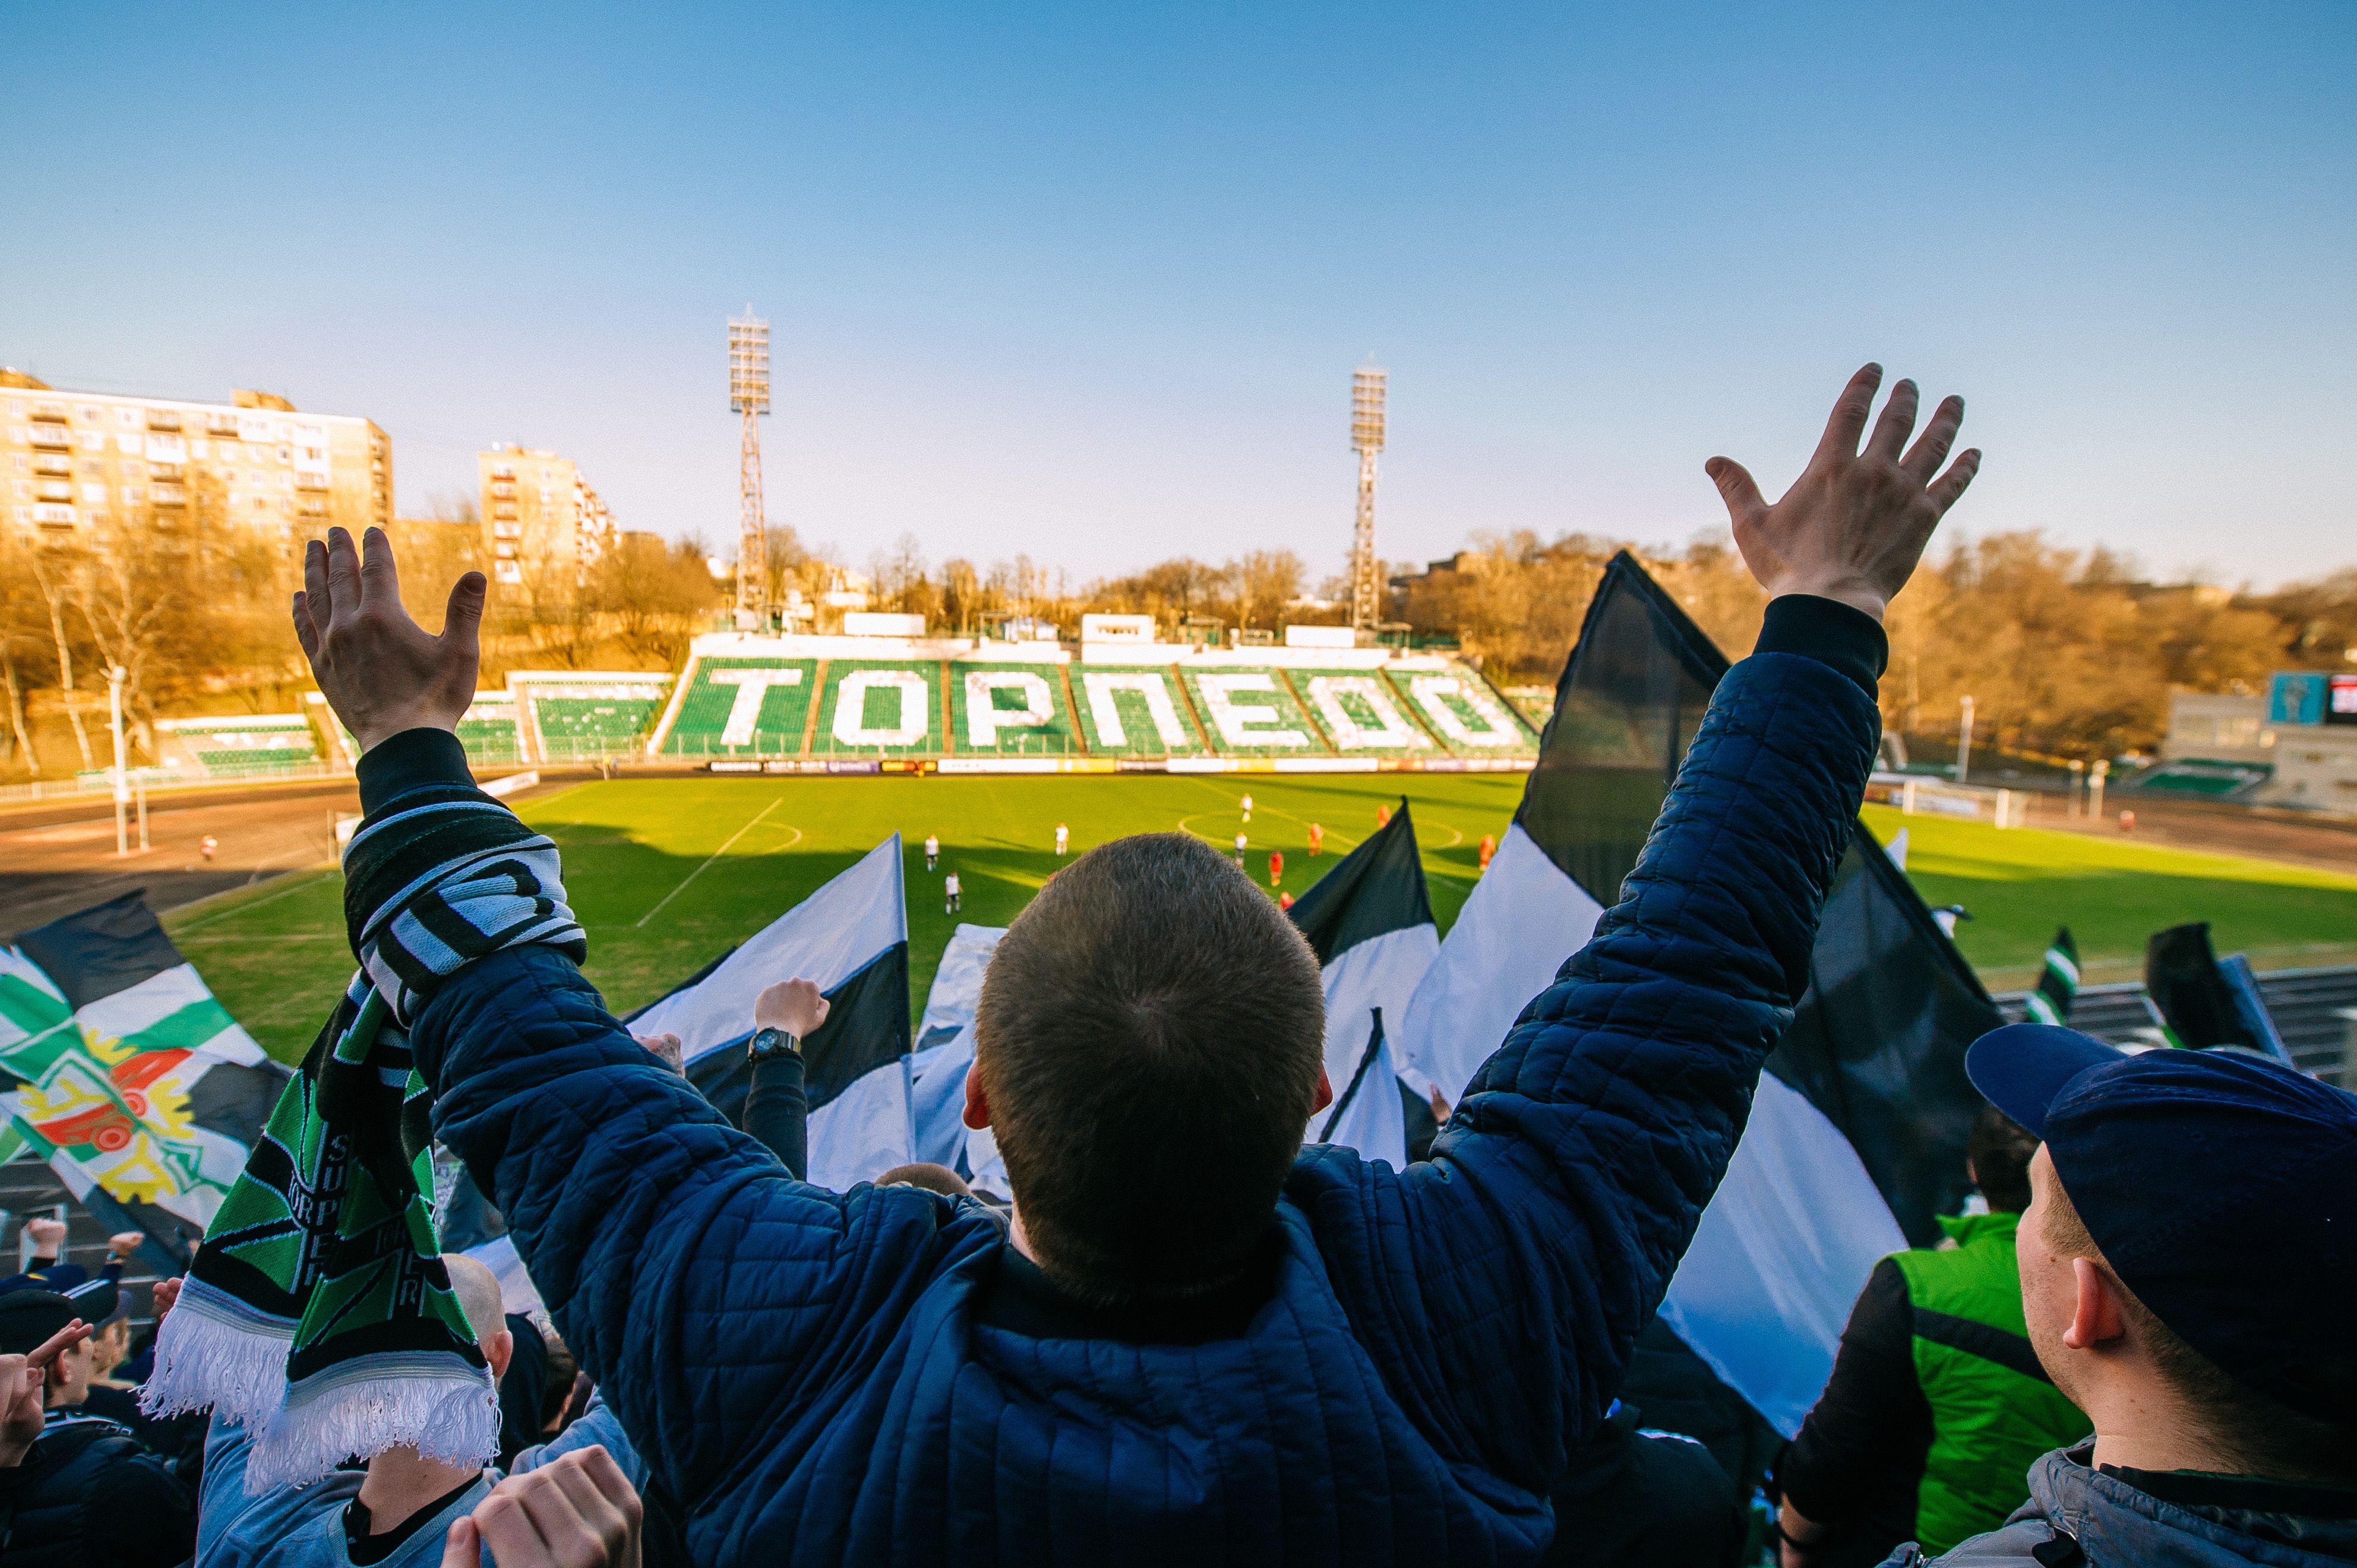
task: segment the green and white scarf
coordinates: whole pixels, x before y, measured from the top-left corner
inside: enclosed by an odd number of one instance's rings
[[[496,1452],[499,1420],[492,1380],[440,1260],[431,1163],[430,1091],[413,1065],[406,1030],[441,982],[468,962],[505,948],[544,942],[583,960],[586,936],[565,904],[556,848],[487,794],[452,784],[405,792],[354,836],[346,856],[346,920],[361,969],[274,1110],[242,1175],[210,1224],[174,1310],[165,1318],[142,1404],[151,1414],[209,1408],[250,1432],[249,1490],[309,1483],[345,1461],[404,1444],[454,1465],[488,1464]]]

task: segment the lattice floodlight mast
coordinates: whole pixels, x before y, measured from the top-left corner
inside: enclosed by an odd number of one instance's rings
[[[1378,566],[1374,548],[1374,499],[1378,454],[1384,448],[1386,429],[1386,371],[1370,368],[1356,371],[1353,378],[1351,446],[1361,455],[1355,532],[1351,563],[1351,625],[1355,628],[1372,629],[1379,619]]]
[[[768,322],[751,317],[749,305],[745,317],[728,322],[730,409],[743,416],[740,458],[740,543],[738,560],[737,606],[741,621],[758,622],[766,615],[768,596],[765,521],[758,418],[770,413],[770,349]]]

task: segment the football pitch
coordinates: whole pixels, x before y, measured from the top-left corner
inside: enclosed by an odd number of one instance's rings
[[[640,778],[567,785],[521,801],[520,813],[563,847],[568,897],[589,932],[588,974],[618,1012],[651,1002],[774,918],[896,831],[904,840],[912,1008],[920,1010],[954,924],[1006,925],[1055,870],[1054,826],[1070,826],[1071,854],[1134,832],[1188,830],[1227,850],[1240,830],[1247,835],[1246,871],[1266,887],[1272,849],[1285,855],[1281,889],[1297,896],[1375,827],[1377,808],[1405,797],[1413,809],[1436,915],[1445,931],[1477,882],[1480,839],[1504,832],[1522,793],[1523,775],[1383,775],[841,778]],[[1959,944],[1994,990],[2024,985],[2057,922],[2073,927],[2093,982],[2132,977],[2151,931],[2185,919],[2212,919],[2220,951],[2248,950],[2262,969],[2357,960],[2357,876],[2036,830],[2008,830],[1869,809],[1867,822],[1886,840],[1903,822],[1911,829],[1909,871],[1931,904],[1964,903],[1975,918],[1960,928]],[[288,876],[171,915],[166,926],[231,1011],[268,1050],[299,1058],[352,970],[342,927],[340,877],[328,871]],[[964,888],[961,914],[944,912],[940,873],[955,869]],[[941,871],[926,872],[920,844],[929,832],[943,843]],[[1308,855],[1310,823],[1325,827],[1323,858]],[[1255,809],[1244,822],[1239,800],[1249,792]]]

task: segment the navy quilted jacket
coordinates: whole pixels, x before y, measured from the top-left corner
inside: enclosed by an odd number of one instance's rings
[[[436,1129],[493,1192],[560,1326],[649,1464],[690,1513],[689,1542],[701,1563],[1413,1563],[1531,1562],[1553,1531],[1544,1496],[1574,1446],[1600,1421],[1742,1129],[1756,1078],[1803,987],[1821,903],[1847,836],[1878,735],[1870,681],[1804,654],[1760,651],[1726,676],[1624,897],[1484,1067],[1427,1161],[1399,1173],[1328,1146],[1304,1150],[1276,1212],[1285,1247],[1275,1294],[1241,1337],[1189,1347],[1026,1337],[976,1322],[973,1305],[1006,1234],[978,1206],[905,1187],[835,1194],[799,1183],[635,1045],[572,964],[545,948],[500,952],[447,982],[412,1032],[419,1063],[437,1090]]]

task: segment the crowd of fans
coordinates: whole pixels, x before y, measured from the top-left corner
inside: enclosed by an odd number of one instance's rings
[[[2357,1362],[2346,1320],[2357,1276],[2357,1097],[2234,1052],[2124,1053],[2063,1028],[2014,1025],[1975,1043],[1965,1065],[1989,1103],[1970,1148],[1978,1197],[1940,1246],[1888,1259],[1858,1297],[1822,1401],[1791,1444],[1777,1443],[1654,1319],[1800,985],[1810,940],[1873,752],[1880,617],[1975,459],[1944,467],[1962,404],[1943,403],[1911,449],[1915,391],[1900,382],[1871,437],[1872,368],[1848,388],[1809,471],[1773,508],[1732,463],[1711,466],[1772,604],[1757,655],[1726,678],[1625,897],[1462,1096],[1426,1159],[1400,1173],[1300,1141],[1305,1118],[1327,1105],[1318,966],[1272,903],[1215,850],[1178,834],[1117,841],[1063,867],[1004,937],[984,983],[965,1121],[994,1132],[1017,1201],[998,1209],[939,1165],[906,1166],[844,1196],[805,1186],[809,1099],[800,1043],[826,1021],[816,986],[783,979],[754,1005],[745,1128],[728,1128],[680,1074],[677,1039],[632,1039],[560,954],[505,950],[446,980],[410,1035],[443,1137],[496,1195],[555,1318],[511,1313],[490,1272],[464,1255],[443,1262],[500,1396],[504,1436],[490,1467],[389,1447],[309,1486],[248,1490],[241,1427],[144,1416],[135,1393],[154,1334],[132,1335],[122,1236],[97,1278],[59,1261],[62,1227],[35,1222],[33,1264],[0,1289],[0,1564],[566,1564],[763,1561],[1523,1561],[1706,1568],[1740,1563],[2357,1563]],[[464,767],[447,733],[473,685],[469,587],[436,639],[398,612],[390,551],[314,548],[297,626],[323,687],[363,745],[370,811]]]

